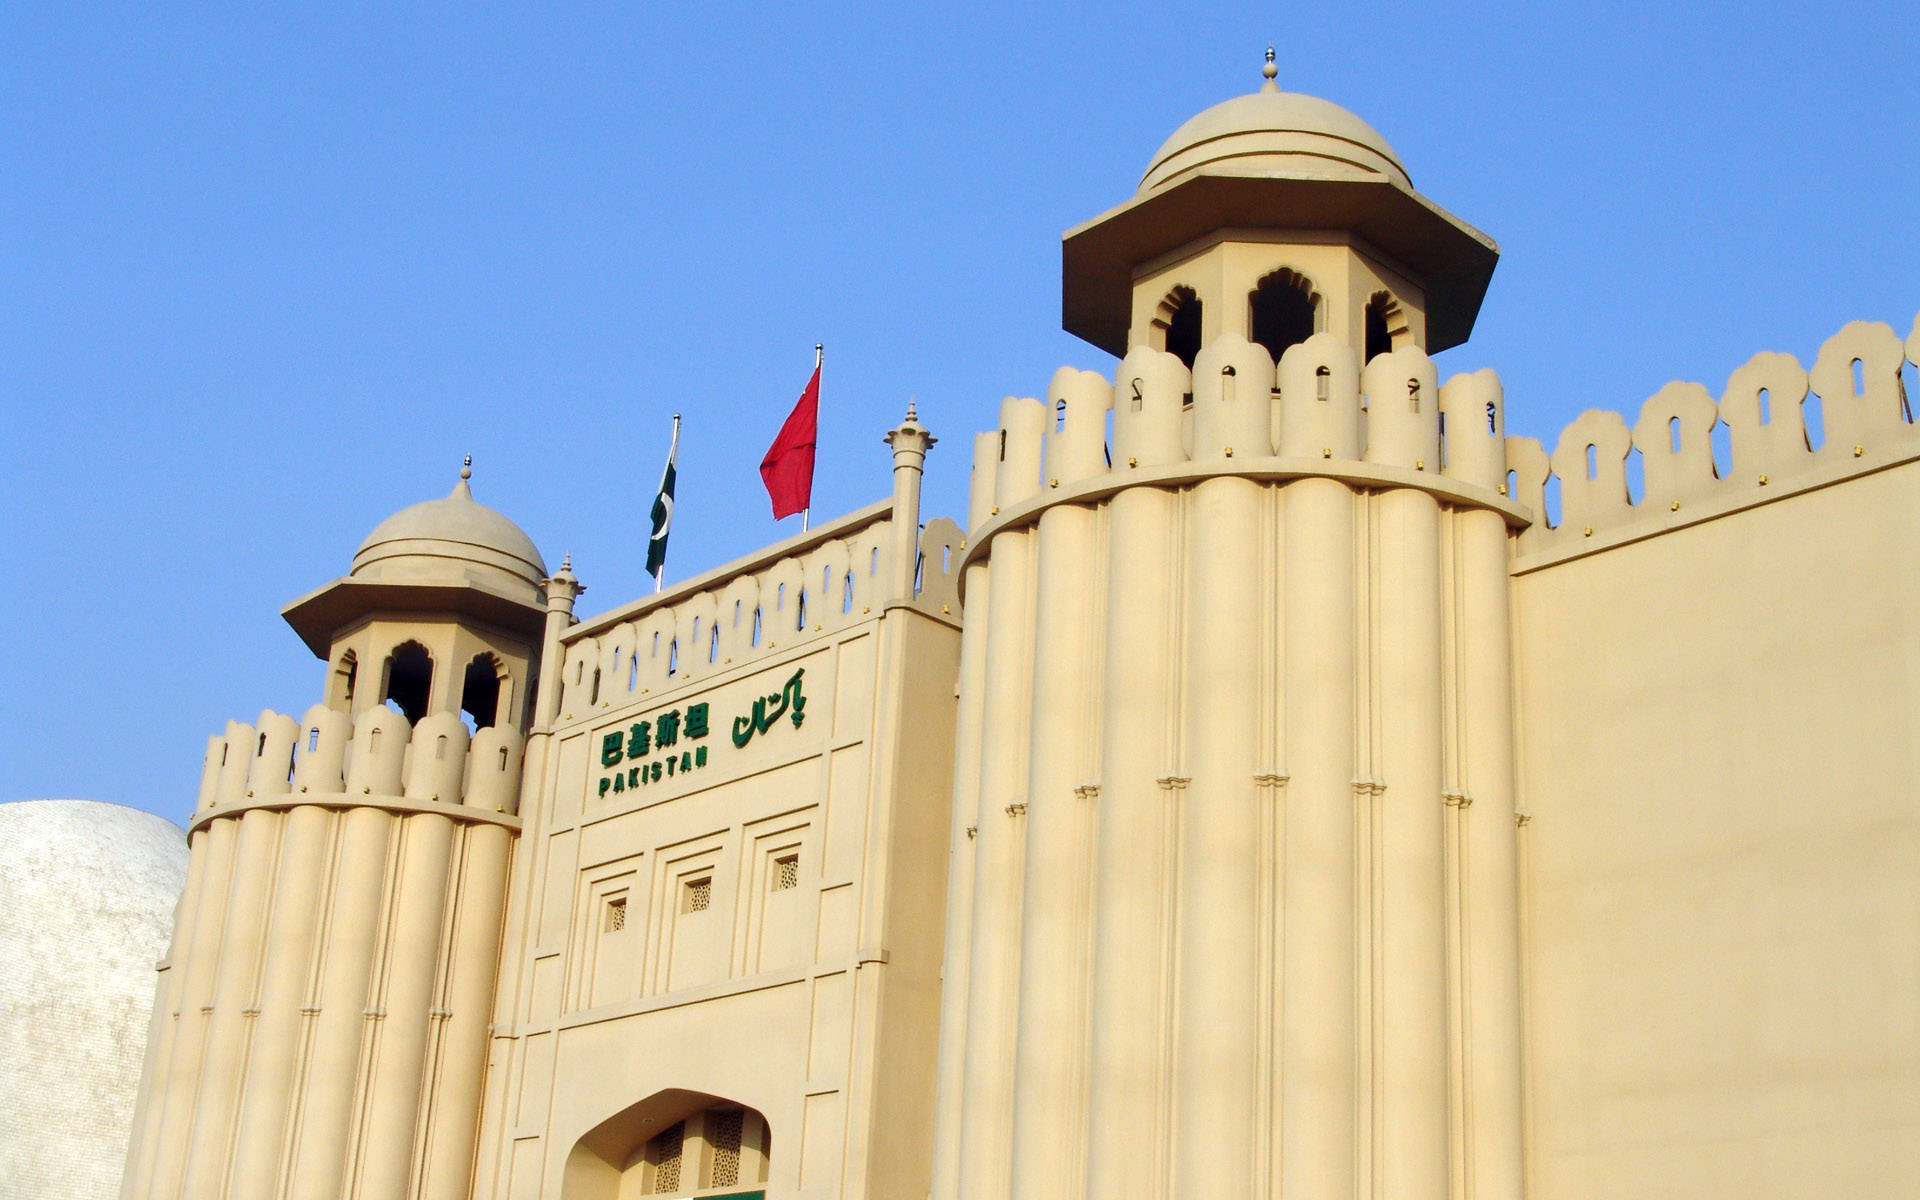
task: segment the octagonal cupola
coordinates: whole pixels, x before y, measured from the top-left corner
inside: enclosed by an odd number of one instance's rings
[[[532,539],[513,520],[473,498],[469,458],[449,495],[404,507],[379,523],[356,551],[348,574],[287,605],[282,613],[312,651],[330,664],[324,700],[329,707],[351,714],[385,703],[414,723],[433,713],[461,714],[474,729],[499,724],[525,729],[546,616],[547,567]]]
[[[1152,156],[1132,200],[1066,233],[1063,246],[1063,327],[1115,356],[1140,345],[1171,351],[1190,365],[1199,348],[1224,332],[1264,345],[1272,357],[1316,332],[1331,332],[1365,358],[1393,348],[1445,349],[1467,340],[1499,253],[1492,240],[1419,194],[1397,152],[1372,125],[1331,100],[1280,90],[1270,47],[1260,90],[1213,106],[1183,123]]]

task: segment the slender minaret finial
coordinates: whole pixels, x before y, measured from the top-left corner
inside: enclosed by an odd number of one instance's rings
[[[910,396],[909,402],[905,418],[905,422],[912,423],[917,421],[917,415],[915,399]]]
[[[469,480],[472,474],[471,470],[472,456],[469,454],[464,457],[463,466],[460,473],[461,480]]]
[[[1275,50],[1271,41],[1266,50],[1262,73],[1266,82],[1263,87],[1277,89],[1276,78],[1278,73],[1275,58]]]
[[[571,564],[571,555],[569,550],[563,554],[562,570],[566,571],[570,570]]]

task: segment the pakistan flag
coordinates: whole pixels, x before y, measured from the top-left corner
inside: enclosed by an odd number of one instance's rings
[[[673,432],[659,490],[651,510],[652,525],[646,561],[646,572],[654,577],[657,591],[661,583],[674,507],[677,449],[680,419],[677,413],[674,418]]]

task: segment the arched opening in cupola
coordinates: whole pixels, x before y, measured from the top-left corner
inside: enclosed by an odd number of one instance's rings
[[[414,641],[407,641],[396,647],[389,655],[385,664],[382,699],[387,705],[402,714],[411,723],[417,723],[427,712],[430,699],[433,668],[433,658],[424,646]]]
[[[1152,343],[1154,347],[1177,356],[1190,370],[1201,347],[1202,303],[1192,287],[1183,285],[1174,287],[1159,304],[1152,322]]]
[[[332,669],[329,678],[326,703],[329,708],[342,712],[351,712],[357,677],[357,655],[350,649],[343,653]]]
[[[1249,339],[1265,348],[1276,364],[1288,348],[1305,340],[1317,330],[1320,318],[1320,297],[1307,278],[1288,268],[1281,268],[1261,278],[1249,297]]]
[[[463,718],[471,731],[489,727],[497,722],[505,673],[504,667],[493,654],[484,652],[475,656],[466,666],[463,678],[461,708]]]

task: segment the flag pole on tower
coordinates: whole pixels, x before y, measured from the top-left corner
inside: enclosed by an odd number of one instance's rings
[[[681,416],[676,413],[673,418],[673,429],[668,453],[659,490],[651,510],[652,527],[648,544],[646,569],[654,578],[656,593],[661,590],[667,546],[674,509],[674,496],[677,474],[677,447]]]

